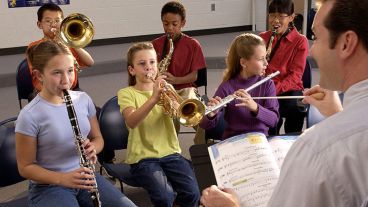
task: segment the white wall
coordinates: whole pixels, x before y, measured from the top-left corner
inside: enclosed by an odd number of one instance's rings
[[[253,0],[255,4],[255,8],[253,12],[255,12],[255,22],[256,28],[254,28],[258,31],[264,31],[268,29],[266,29],[267,13],[267,0]]]
[[[160,18],[161,7],[169,0],[111,0],[107,1],[97,0],[70,0],[71,4],[62,6],[65,16],[71,13],[76,12],[84,14],[91,19],[95,27],[96,33],[94,39],[100,39],[122,37],[135,36],[162,33],[162,28]],[[187,23],[184,30],[196,30],[228,27],[248,25],[252,24],[251,17],[252,13],[251,0],[181,0],[187,10]],[[29,45],[29,43],[42,37],[42,31],[36,27],[37,18],[36,14],[38,7],[8,8],[7,1],[1,1],[0,10],[0,48],[9,48]],[[215,11],[211,11],[211,4],[215,4]],[[257,24],[262,24],[258,20]]]

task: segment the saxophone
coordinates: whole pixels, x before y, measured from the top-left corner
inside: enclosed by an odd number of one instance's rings
[[[161,74],[167,71],[169,66],[171,62],[172,55],[174,51],[174,47],[173,40],[170,34],[167,35],[167,36],[169,43],[170,48],[168,54],[159,62],[157,66],[160,75]],[[164,48],[166,46],[165,44]]]
[[[182,125],[187,126],[193,126],[197,125],[202,118],[205,108],[204,104],[200,101],[195,99],[188,99],[184,101],[179,95],[171,84],[164,82],[166,83],[160,86],[164,89],[160,96],[160,100],[158,104],[162,106],[165,114],[173,118],[176,118]],[[167,71],[170,64],[172,56],[174,49],[173,41],[170,35],[168,35],[168,39],[170,47],[168,54],[158,63],[157,67],[160,74]],[[153,74],[149,73],[146,76],[154,82]]]
[[[277,28],[274,27],[272,30],[272,33],[269,41],[267,46],[266,57],[267,61],[270,61],[270,57],[272,50],[272,44],[277,33]]]
[[[93,163],[86,157],[84,147],[82,146],[83,142],[86,138],[83,138],[81,133],[80,130],[77,118],[73,104],[70,96],[67,90],[63,90],[64,98],[63,96],[64,101],[66,104],[68,115],[72,126],[73,132],[75,139],[77,150],[80,156],[80,166],[89,168],[92,172],[92,174],[95,179],[95,167]],[[96,207],[101,207],[101,204],[99,192],[97,187],[97,183],[96,182],[91,191],[90,191],[93,204]]]

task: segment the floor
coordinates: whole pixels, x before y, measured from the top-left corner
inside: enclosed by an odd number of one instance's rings
[[[84,77],[80,77],[80,87],[91,96],[97,106],[101,106],[110,98],[116,95],[116,92],[121,88],[127,86],[127,73],[122,70],[119,72],[110,73]],[[206,57],[216,57],[221,59],[225,56],[227,46],[238,33],[229,33],[231,34],[202,36],[198,38],[202,44]],[[15,86],[0,88],[0,96],[2,97],[0,103],[0,120],[2,120],[15,116],[19,113],[19,107],[17,99],[17,92]],[[144,207],[152,206],[144,189],[125,186],[125,194],[134,202],[139,206]],[[0,189],[0,202],[8,200],[23,194],[27,191],[27,182],[22,182],[12,186]],[[208,69],[208,86],[207,88],[209,97],[213,95],[222,78],[223,68],[217,68],[214,66]],[[180,134],[179,138],[184,157],[190,158],[188,149],[193,143],[194,134]],[[312,85],[318,83],[319,79],[318,70],[314,69],[312,71]],[[117,162],[122,162],[124,159],[124,151],[119,151],[117,154]],[[204,87],[199,89],[200,94],[204,94]],[[183,127],[182,130],[186,130],[190,131],[192,129]],[[128,47],[124,44],[124,48]]]

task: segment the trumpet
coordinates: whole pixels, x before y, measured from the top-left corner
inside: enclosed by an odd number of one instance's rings
[[[165,82],[166,83],[160,86],[165,89],[161,94],[159,105],[163,106],[164,113],[170,116],[175,118],[183,125],[188,127],[192,127],[198,124],[202,120],[205,109],[205,105],[200,101],[195,99],[191,99],[183,100],[177,93],[172,85]],[[153,78],[153,74],[149,73],[145,76],[154,82],[157,81]]]
[[[171,84],[166,83],[160,86],[164,88],[164,90],[161,94],[159,105],[163,106],[164,113],[170,116],[175,118],[183,125],[188,127],[192,127],[198,124],[203,117],[205,109],[205,105],[200,101],[195,99],[190,99],[184,100],[179,95]],[[173,41],[171,35],[167,36],[170,45],[170,49],[167,55],[159,62],[158,66],[159,74],[161,74],[166,71],[167,71],[171,61],[172,55],[174,51],[174,46]],[[152,73],[149,73],[145,76],[154,82],[155,82],[155,78],[154,78]]]

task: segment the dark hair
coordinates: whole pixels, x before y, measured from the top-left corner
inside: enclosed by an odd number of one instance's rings
[[[350,30],[356,33],[359,39],[362,43],[365,49],[368,51],[368,23],[367,25],[368,14],[367,10],[368,6],[368,0],[335,0],[333,6],[331,10],[327,16],[324,22],[325,27],[328,29],[330,37],[329,45],[332,50],[334,48],[338,38],[343,32]],[[319,0],[319,2],[325,2],[329,0]]]
[[[42,73],[46,65],[50,59],[57,55],[64,54],[68,55],[72,55],[68,47],[63,44],[59,43],[55,43],[54,41],[45,41],[31,47],[27,49],[26,54],[31,64],[33,69],[37,69],[38,70]]]
[[[293,14],[294,14],[294,4],[292,0],[272,0],[269,5],[268,8],[268,13],[283,13],[288,15],[289,16]],[[294,22],[290,22],[289,25],[289,27],[293,27],[294,26]]]
[[[186,11],[184,5],[177,1],[171,1],[167,3],[162,7],[161,14],[161,19],[165,14],[170,13],[177,14],[181,16],[182,20],[185,20],[186,18]]]
[[[134,57],[136,53],[142,50],[154,50],[154,48],[151,42],[141,42],[133,44],[128,50],[127,55],[127,70],[129,66],[133,67],[134,66],[133,63]],[[129,70],[128,72],[128,85],[130,86],[134,86],[136,83],[136,78],[129,73]]]
[[[61,8],[57,5],[52,3],[47,3],[43,5],[38,9],[37,13],[38,19],[38,21],[42,21],[44,12],[47,11],[53,11],[60,12],[63,19],[63,12]]]
[[[240,64],[240,58],[243,58],[248,60],[254,55],[255,47],[261,45],[265,45],[265,44],[262,38],[257,35],[250,33],[245,33],[236,37],[231,44],[228,53],[226,60],[226,63],[227,67],[224,73],[224,77],[223,80],[225,81],[233,78],[240,73],[242,68]]]
[[[269,5],[268,8],[268,12],[271,13],[284,13],[290,15],[292,15],[294,12],[294,5],[293,1],[289,0],[272,0]]]

